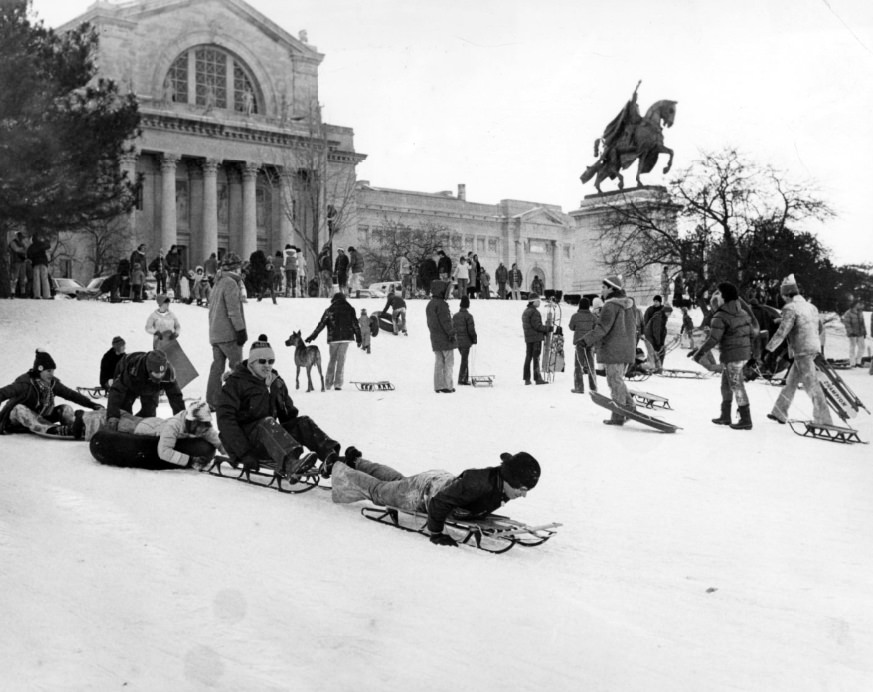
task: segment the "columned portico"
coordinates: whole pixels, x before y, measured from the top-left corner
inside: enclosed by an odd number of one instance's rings
[[[176,165],[180,158],[177,154],[165,154],[161,158],[161,187],[162,191],[161,206],[161,245],[166,251],[177,242],[176,207]]]
[[[256,187],[257,174],[260,167],[259,163],[247,162],[242,166],[242,176],[243,218],[241,243],[242,257],[246,258],[257,249]]]
[[[129,153],[123,155],[120,159],[121,170],[127,174],[128,181],[133,185],[137,185],[136,163],[139,156],[135,153]],[[126,216],[126,230],[135,236],[136,230],[136,209],[134,206]]]
[[[217,189],[217,172],[221,161],[214,159],[207,159],[202,163],[203,183],[203,222],[202,253],[204,259],[209,257],[211,253],[218,253],[218,212]]]
[[[284,244],[292,244],[296,245],[296,238],[294,238],[294,229],[292,221],[290,217],[293,206],[293,175],[290,171],[281,170],[279,182],[280,186],[278,198],[279,202],[279,225],[281,249],[284,249]]]

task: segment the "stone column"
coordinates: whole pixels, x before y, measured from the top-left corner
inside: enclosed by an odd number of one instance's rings
[[[202,247],[203,259],[208,258],[212,252],[218,253],[218,216],[217,193],[217,173],[220,161],[212,159],[207,159],[202,163],[203,183],[203,226]]]
[[[167,252],[171,246],[177,244],[176,207],[176,166],[181,157],[174,154],[164,154],[161,160],[161,176],[162,188],[161,211],[161,246]]]
[[[550,288],[556,290],[560,290],[561,286],[559,285],[561,274],[559,270],[559,255],[558,242],[554,239],[551,243],[551,284]]]
[[[285,244],[291,244],[296,246],[296,238],[294,238],[294,229],[291,217],[293,206],[293,175],[290,171],[284,170],[280,173],[279,188],[277,198],[279,206],[279,238],[283,251]]]
[[[138,154],[134,152],[120,156],[120,162],[121,170],[127,174],[127,179],[134,187],[137,183],[136,170],[136,163],[138,159]],[[125,217],[125,226],[132,239],[137,238],[136,227],[136,206],[134,205]]]
[[[243,226],[241,243],[243,259],[248,258],[257,248],[256,198],[256,185],[257,175],[260,165],[256,163],[246,162],[243,166],[242,172],[243,186]]]

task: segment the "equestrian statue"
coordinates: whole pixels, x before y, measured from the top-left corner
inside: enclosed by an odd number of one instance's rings
[[[583,185],[593,178],[598,193],[602,193],[600,185],[603,180],[618,178],[618,188],[623,189],[625,183],[620,171],[629,167],[633,162],[638,160],[636,183],[641,186],[640,174],[651,172],[660,154],[669,154],[669,160],[663,170],[664,175],[671,170],[674,151],[663,144],[663,124],[670,128],[674,122],[677,101],[661,100],[654,103],[641,118],[637,102],[637,90],[642,82],[638,82],[631,99],[622,110],[606,127],[602,137],[595,140],[594,154],[599,159],[587,168],[580,178]]]

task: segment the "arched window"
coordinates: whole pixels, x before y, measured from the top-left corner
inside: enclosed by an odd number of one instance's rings
[[[262,107],[255,81],[246,65],[237,57],[221,48],[209,45],[201,45],[189,49],[178,56],[169,69],[165,82],[170,91],[165,97],[175,102],[239,112],[247,115],[261,113]]]

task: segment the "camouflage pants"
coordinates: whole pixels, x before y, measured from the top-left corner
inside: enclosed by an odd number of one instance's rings
[[[722,401],[730,403],[733,396],[738,406],[748,405],[749,401],[744,386],[744,380],[743,367],[747,361],[735,361],[726,363],[721,378],[721,389]]]
[[[802,383],[805,392],[810,396],[813,406],[813,422],[819,424],[833,425],[832,420],[823,390],[817,380],[813,355],[796,355],[794,362],[788,373],[785,383],[771,413],[782,421],[788,419],[788,413],[799,383]]]
[[[430,499],[456,477],[446,471],[438,470],[428,471],[408,477],[389,467],[365,460],[360,458],[353,469],[340,462],[335,464],[332,475],[332,501],[338,503],[349,503],[364,500],[368,500],[378,505],[395,507],[409,511],[424,512]]]
[[[50,412],[43,416],[24,405],[20,404],[14,407],[10,413],[9,421],[11,425],[24,428],[35,433],[46,434],[48,430],[59,425],[71,425],[74,419],[74,412],[72,407],[68,405],[55,406]]]

